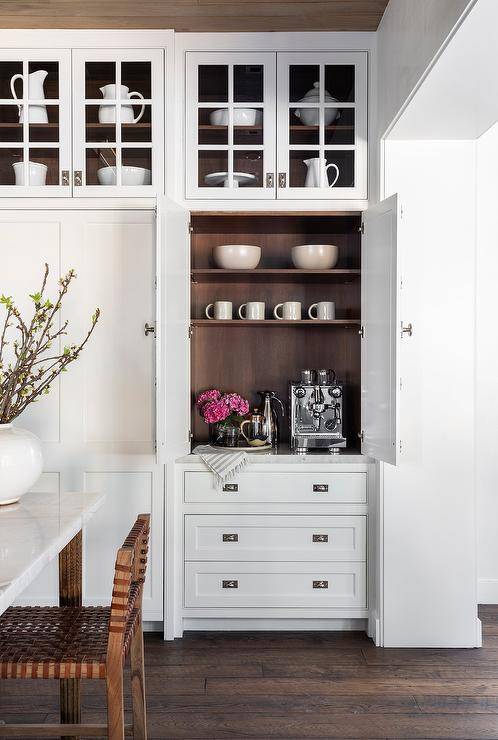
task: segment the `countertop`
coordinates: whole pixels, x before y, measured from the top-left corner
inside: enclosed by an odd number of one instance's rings
[[[333,465],[340,464],[365,464],[374,462],[372,459],[362,454],[356,450],[346,449],[335,454],[316,452],[312,452],[305,454],[298,454],[291,452],[288,445],[281,445],[278,448],[266,451],[252,451],[248,452],[248,464],[289,464],[306,465],[329,464]],[[202,462],[200,456],[195,454],[195,448],[191,454],[177,458],[176,462],[180,464],[189,464]]]

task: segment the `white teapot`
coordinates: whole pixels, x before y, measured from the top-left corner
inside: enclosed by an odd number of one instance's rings
[[[28,90],[27,97],[31,100],[44,100],[45,97],[43,84],[48,74],[47,70],[38,70],[28,74]],[[48,123],[48,116],[46,106],[42,104],[38,105],[29,105],[29,123]],[[19,100],[15,90],[15,83],[18,79],[23,80],[23,74],[15,74],[10,81],[10,86],[14,100]],[[23,123],[24,119],[23,106],[18,104],[19,119],[19,123]]]
[[[140,112],[136,118],[134,115],[133,105],[121,104],[121,123],[136,123],[142,118],[146,106],[142,104]],[[116,122],[116,107],[113,105],[100,105],[98,113],[99,123],[108,124],[112,124]],[[110,100],[117,101],[116,93],[117,85],[113,84],[108,84],[100,88],[104,100]],[[135,91],[130,93],[128,87],[124,85],[120,85],[120,100],[127,100],[136,97],[143,100],[144,98],[142,94]]]
[[[320,112],[319,107],[320,103],[319,86],[319,82],[315,82],[312,89],[307,92],[299,102],[308,103],[316,103],[316,108],[309,107],[298,108],[294,110],[294,115],[301,120],[302,125],[315,126],[319,125],[319,118]],[[324,107],[324,125],[327,126],[340,117],[340,112],[338,108],[332,107]],[[324,92],[324,103],[338,103],[337,99],[331,96],[326,89]]]

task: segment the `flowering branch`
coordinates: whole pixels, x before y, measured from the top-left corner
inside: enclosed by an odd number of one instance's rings
[[[61,372],[65,372],[69,364],[77,359],[93,332],[100,316],[100,308],[96,309],[91,319],[90,327],[84,339],[79,345],[73,344],[64,347],[62,353],[56,353],[47,357],[44,353],[52,347],[53,343],[67,333],[68,321],[64,322],[60,328],[56,328],[57,318],[70,285],[76,274],[72,269],[58,281],[59,289],[55,303],[45,296],[45,291],[50,268],[46,265],[40,290],[30,296],[34,304],[34,312],[29,324],[25,323],[11,296],[0,295],[0,304],[7,310],[3,327],[0,333],[0,423],[8,423],[19,416],[29,404],[37,401],[40,396],[49,393],[51,385]],[[10,343],[7,339],[9,335],[9,329],[17,330],[20,336],[12,341],[13,357],[9,362],[6,357],[6,349]]]

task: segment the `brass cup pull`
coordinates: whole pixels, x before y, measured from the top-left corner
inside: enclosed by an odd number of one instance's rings
[[[227,533],[222,535],[222,541],[225,542],[238,542],[238,534],[236,533]]]
[[[238,492],[238,484],[225,484],[223,487],[223,492]]]
[[[227,589],[237,589],[238,587],[238,580],[223,580],[222,583],[222,588]]]
[[[328,581],[326,580],[314,580],[313,583],[313,589],[328,589]]]
[[[313,487],[313,492],[328,492],[328,484],[314,484]]]
[[[328,543],[330,537],[326,534],[313,534],[312,539],[313,543]]]

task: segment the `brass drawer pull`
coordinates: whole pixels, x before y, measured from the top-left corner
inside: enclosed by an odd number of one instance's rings
[[[313,487],[313,492],[328,492],[329,486],[328,488],[328,484],[314,484]]]
[[[225,484],[223,487],[223,492],[238,492],[238,484]]]
[[[222,583],[222,587],[225,589],[237,589],[238,587],[238,580],[223,580]]]
[[[234,533],[227,533],[222,535],[222,541],[225,542],[238,542],[238,534]]]
[[[329,537],[327,534],[313,534],[312,539],[313,543],[328,543]]]
[[[313,589],[328,589],[328,581],[326,580],[314,580],[313,583]]]

